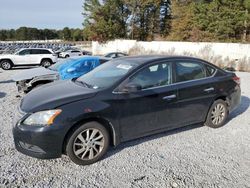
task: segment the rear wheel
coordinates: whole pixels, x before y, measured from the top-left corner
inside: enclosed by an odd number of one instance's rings
[[[42,66],[46,68],[50,66],[51,66],[52,63],[50,59],[44,59],[43,61],[42,59],[41,66]]]
[[[1,68],[4,70],[10,70],[12,67],[13,66],[11,61],[9,60],[2,60],[1,63]]]
[[[207,117],[205,124],[207,126],[214,128],[218,128],[224,125],[228,116],[228,108],[227,103],[223,100],[219,99],[214,102],[209,111]]]
[[[65,55],[65,58],[69,58],[70,56],[69,55]]]
[[[75,163],[79,165],[88,165],[93,163],[97,161],[107,152],[109,144],[109,135],[106,129],[100,124],[96,122],[89,122],[79,127],[75,130],[74,130],[69,138],[66,146],[66,150],[67,154],[71,160]]]

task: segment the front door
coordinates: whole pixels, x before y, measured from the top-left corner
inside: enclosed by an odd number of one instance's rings
[[[14,63],[17,65],[20,65],[29,64],[29,59],[31,51],[30,49],[25,49],[19,52],[19,53],[15,55],[14,59]]]
[[[177,92],[176,87],[169,86],[172,82],[172,63],[168,62],[160,63],[147,66],[136,73],[126,81],[124,85],[135,84],[133,85],[138,85],[142,88],[135,92],[127,93],[123,93],[117,94],[117,102],[119,107],[120,121],[120,129],[122,136],[123,141],[143,136],[162,129],[170,129],[175,125],[175,121],[176,117],[175,113],[177,98]]]

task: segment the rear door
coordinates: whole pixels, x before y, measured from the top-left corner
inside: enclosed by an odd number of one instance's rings
[[[176,123],[180,126],[196,123],[203,122],[205,119],[210,106],[212,103],[215,96],[215,91],[213,75],[215,73],[215,69],[211,67],[212,70],[209,74],[206,64],[197,60],[176,60],[174,68],[175,76],[175,82],[178,88],[178,110],[177,112],[179,117]]]
[[[32,49],[31,52],[30,59],[32,62],[32,64],[39,64],[41,63],[41,59],[44,57],[42,56],[46,57],[45,52],[44,50],[40,49]]]

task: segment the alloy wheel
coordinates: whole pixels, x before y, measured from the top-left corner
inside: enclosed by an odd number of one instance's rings
[[[43,64],[43,66],[47,68],[48,67],[51,65],[50,61],[44,61]]]
[[[3,62],[2,64],[2,68],[7,70],[11,68],[11,66],[9,62]]]
[[[215,105],[215,106],[212,111],[211,114],[211,120],[214,125],[218,125],[223,122],[226,115],[226,109],[224,105],[219,103],[220,104]]]
[[[84,160],[90,160],[96,157],[102,152],[105,142],[104,136],[100,130],[94,128],[90,128],[83,131],[79,134],[77,136],[74,141],[73,146],[73,151],[74,153],[79,159]]]

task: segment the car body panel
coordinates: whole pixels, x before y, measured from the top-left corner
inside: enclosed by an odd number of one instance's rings
[[[42,76],[54,74],[59,74],[57,73],[59,72],[55,71],[42,67],[37,67],[39,68],[35,68],[21,71],[21,72],[13,76],[12,79],[14,81],[19,81],[23,80],[32,79],[32,78]]]
[[[85,88],[84,89],[79,85],[74,83],[70,80],[66,81],[58,81],[53,83],[47,84],[36,89],[27,94],[23,99],[21,105],[21,109],[26,112],[33,112],[37,111],[51,108],[55,108],[63,104],[66,104],[75,101],[88,98],[92,96],[96,95],[96,90]],[[39,97],[39,101],[38,102],[37,97]]]

